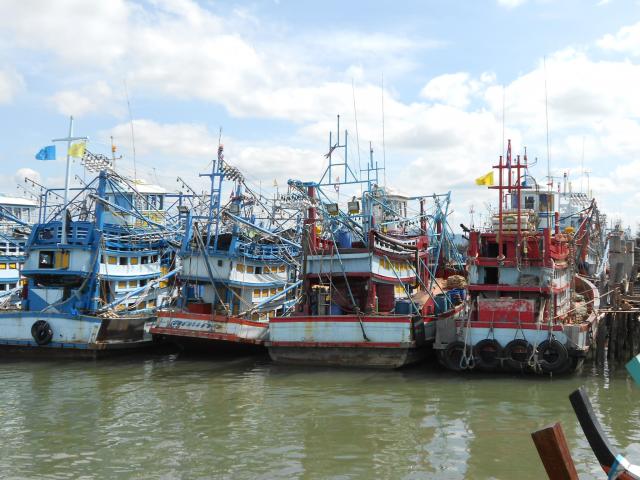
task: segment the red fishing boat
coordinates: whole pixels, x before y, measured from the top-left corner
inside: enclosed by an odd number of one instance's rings
[[[443,365],[452,370],[476,369],[486,371],[530,371],[550,373],[565,373],[579,368],[589,350],[598,319],[599,296],[595,286],[577,272],[576,243],[581,236],[581,229],[574,232],[561,232],[559,214],[554,211],[554,191],[539,188],[528,171],[527,156],[512,158],[510,142],[506,162],[502,157],[493,168],[497,170],[498,185],[493,186],[492,173],[481,178],[499,193],[498,210],[487,229],[470,231],[467,257],[469,308],[463,319],[439,322],[434,346]]]

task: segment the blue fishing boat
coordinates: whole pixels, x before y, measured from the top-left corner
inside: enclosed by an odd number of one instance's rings
[[[32,228],[25,247],[26,251],[22,274],[26,280],[19,309],[7,310],[0,313],[0,346],[2,350],[49,354],[58,353],[94,356],[103,352],[144,347],[152,345],[152,337],[145,329],[155,318],[155,310],[167,300],[168,282],[175,272],[173,266],[174,258],[166,225],[165,193],[160,187],[147,186],[118,174],[107,157],[93,154],[86,149],[81,159],[84,166],[100,172],[95,178],[80,188],[68,188],[69,170],[62,197],[52,188],[43,193],[37,221]],[[64,141],[87,141],[70,135]]]
[[[300,248],[296,223],[278,223],[272,214],[272,208],[264,204],[264,200],[246,186],[242,173],[224,160],[223,147],[219,146],[217,158],[212,162],[212,172],[201,175],[210,178],[210,189],[206,206],[191,210],[187,214],[183,239],[178,255],[181,266],[175,300],[170,307],[160,310],[156,324],[149,330],[158,341],[167,341],[177,344],[184,350],[200,350],[209,351],[254,349],[262,347],[268,335],[270,321],[274,316],[287,314],[295,302]],[[225,202],[226,193],[230,198]]]

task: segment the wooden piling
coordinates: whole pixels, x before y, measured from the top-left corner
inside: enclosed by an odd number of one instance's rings
[[[531,433],[532,438],[546,471],[550,480],[578,480],[578,476],[561,424],[558,422]]]

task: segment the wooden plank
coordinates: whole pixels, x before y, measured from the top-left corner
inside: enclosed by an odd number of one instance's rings
[[[578,480],[578,476],[567,443],[561,424],[558,422],[531,433],[532,438],[550,480]]]

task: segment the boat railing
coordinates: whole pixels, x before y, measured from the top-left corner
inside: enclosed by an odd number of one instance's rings
[[[265,260],[281,260],[285,258],[295,257],[299,255],[299,249],[290,245],[278,244],[241,243],[238,244],[238,253],[243,256],[250,258]]]
[[[36,245],[56,245],[60,243],[62,239],[62,221],[54,221],[36,225],[31,246]],[[72,245],[89,245],[93,240],[93,223],[85,221],[77,221],[68,223],[67,232],[67,244]]]

